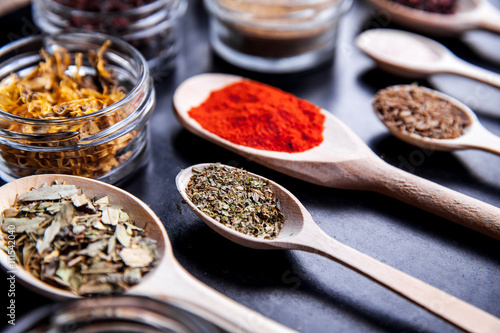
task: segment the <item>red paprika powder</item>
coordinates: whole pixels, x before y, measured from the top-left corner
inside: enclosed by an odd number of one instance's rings
[[[308,102],[276,88],[253,81],[245,80],[233,84],[214,92],[200,105],[189,110],[188,114],[204,128],[214,134],[233,143],[258,149],[283,152],[302,152],[319,145],[323,140],[323,125],[325,116],[320,112],[320,108]]]

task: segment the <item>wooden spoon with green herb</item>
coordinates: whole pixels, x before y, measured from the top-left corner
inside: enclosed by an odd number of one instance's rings
[[[271,151],[252,148],[230,142],[206,130],[188,114],[190,109],[200,105],[209,97],[210,93],[245,79],[239,76],[223,74],[201,74],[188,79],[179,86],[173,96],[174,111],[181,124],[192,133],[261,164],[293,177],[316,184],[329,187],[345,189],[374,191],[394,198],[415,206],[497,239],[500,239],[500,209],[483,202],[406,172],[383,161],[349,128],[340,120],[326,110],[321,110],[325,116],[323,135],[324,139],[320,145],[303,152],[293,153]]]
[[[295,249],[322,255],[358,272],[460,328],[472,332],[500,332],[500,319],[482,310],[407,274],[378,261],[339,242],[328,236],[316,225],[311,216],[299,200],[279,184],[254,174],[248,173],[249,176],[266,181],[279,202],[280,210],[284,218],[282,227],[276,238],[268,239],[245,234],[235,230],[215,220],[199,209],[191,200],[191,196],[186,193],[190,181],[193,175],[210,166],[210,164],[199,164],[186,169],[179,173],[176,178],[177,187],[182,197],[193,212],[210,227],[223,236],[241,245],[258,249]],[[229,170],[235,170],[228,166],[223,166]]]
[[[158,264],[135,285],[128,289],[125,293],[151,297],[167,301],[184,309],[192,312],[231,332],[295,332],[290,329],[265,317],[210,288],[196,279],[183,268],[174,257],[170,241],[162,222],[151,209],[145,203],[123,190],[111,185],[87,178],[65,175],[37,175],[19,179],[6,184],[0,188],[0,208],[2,212],[13,205],[17,196],[25,193],[34,188],[39,188],[46,184],[52,184],[55,180],[71,184],[82,189],[88,198],[95,197],[99,198],[107,196],[110,203],[118,204],[123,207],[129,215],[135,226],[142,228],[148,236],[157,242],[157,249],[160,258]],[[5,251],[0,250],[0,262],[7,274],[15,274],[18,280],[31,289],[51,298],[60,299],[68,299],[81,297],[74,293],[48,284],[41,281],[15,262]],[[15,242],[9,242],[8,234],[0,238],[0,245],[15,248]]]

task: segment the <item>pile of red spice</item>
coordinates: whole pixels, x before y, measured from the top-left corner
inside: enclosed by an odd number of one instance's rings
[[[190,117],[194,119],[205,129],[233,143],[258,149],[292,153],[305,151],[317,146],[323,141],[323,125],[325,117],[317,106],[283,91],[254,81],[245,80],[235,83],[217,91],[212,92],[208,99],[199,106],[189,110]]]
[[[395,2],[403,5],[409,7],[429,12],[444,14],[452,14],[456,12],[457,4],[457,0],[392,0]]]

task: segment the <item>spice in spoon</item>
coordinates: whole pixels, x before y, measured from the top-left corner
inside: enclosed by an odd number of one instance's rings
[[[244,234],[265,239],[273,239],[280,233],[284,220],[284,216],[280,211],[278,202],[268,181],[250,175],[242,169],[232,168],[218,164],[213,164],[203,169],[193,168],[193,174],[186,188],[186,192],[191,201],[200,211],[224,225]]]
[[[464,134],[466,129],[471,123],[470,118],[459,108],[445,99],[439,96],[432,90],[414,84],[405,86],[395,86],[380,90],[375,96],[373,104],[373,108],[383,117],[383,121],[388,127],[397,129],[399,131],[417,135],[434,139],[454,139]]]
[[[306,151],[321,144],[323,140],[323,125],[325,117],[321,112],[319,107],[276,88],[250,80],[245,80],[230,85],[211,93],[207,100],[199,106],[192,108],[189,112],[189,116],[194,119],[204,128],[222,138],[236,144],[263,150],[294,153]]]
[[[391,0],[402,5],[423,11],[441,14],[453,14],[457,12],[458,4],[458,0]]]
[[[107,197],[90,199],[85,196],[84,192],[73,185],[56,183],[50,186],[46,185],[18,196],[15,204],[10,208],[4,210],[1,216],[1,228],[5,242],[0,247],[10,256],[10,261],[18,264],[37,278],[49,284],[72,292],[79,295],[120,293],[139,282],[143,275],[157,264],[158,258],[155,241],[146,236],[144,230],[134,225],[126,211],[116,203],[110,203]]]

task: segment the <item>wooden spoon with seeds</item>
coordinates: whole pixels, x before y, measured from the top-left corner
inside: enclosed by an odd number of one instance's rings
[[[274,193],[280,204],[284,219],[283,227],[275,239],[265,239],[247,235],[226,226],[210,217],[197,208],[190,200],[186,192],[187,185],[193,174],[193,168],[201,170],[209,166],[209,164],[201,164],[185,169],[177,175],[176,180],[177,188],[183,198],[193,212],[210,227],[223,236],[241,245],[258,249],[291,249],[320,254],[345,266],[356,271],[413,302],[456,326],[469,332],[500,332],[500,320],[494,316],[405,273],[372,258],[335,240],[324,233],[316,224],[306,209],[295,196],[278,184],[267,179]],[[266,179],[257,175],[249,173],[252,177]]]
[[[110,202],[123,206],[135,225],[145,230],[147,235],[157,241],[157,247],[160,257],[158,265],[141,279],[140,283],[127,290],[126,294],[146,296],[157,299],[167,301],[184,309],[190,311],[230,332],[296,332],[276,322],[275,322],[210,288],[196,279],[183,268],[174,257],[171,244],[162,222],[146,204],[127,192],[114,186],[98,181],[87,178],[65,175],[36,175],[15,180],[0,187],[0,208],[2,212],[13,205],[17,195],[28,192],[31,188],[40,188],[44,183],[51,184],[57,180],[83,189],[88,198],[108,196]],[[0,249],[0,263],[6,271],[15,274],[18,280],[31,289],[50,298],[61,299],[71,299],[80,297],[68,291],[52,286],[43,282],[16,264],[6,252]],[[6,245],[4,237],[0,237],[0,242]]]
[[[394,198],[415,206],[497,239],[500,239],[500,209],[483,202],[406,172],[383,161],[347,126],[329,112],[322,110],[325,116],[323,135],[324,141],[318,146],[304,152],[291,153],[260,150],[232,143],[206,130],[188,114],[190,109],[203,103],[209,96],[211,92],[245,79],[240,76],[210,73],[194,76],[183,82],[176,90],[173,97],[174,110],[179,121],[187,129],[197,135],[249,159],[293,177],[316,184],[324,186],[345,189],[374,191]]]
[[[447,95],[431,89],[423,87],[414,87],[407,85],[400,85],[387,88],[378,93],[377,96],[383,94],[387,91],[394,92],[398,90],[410,91],[420,90],[420,92],[435,100],[435,104],[446,103],[461,113],[464,118],[468,119],[468,125],[463,129],[463,133],[455,138],[448,138],[444,139],[420,135],[416,132],[410,132],[406,130],[404,125],[397,125],[383,114],[381,103],[374,103],[374,112],[394,136],[408,143],[425,149],[434,150],[447,151],[469,149],[478,149],[500,155],[500,138],[490,132],[482,126],[474,112],[464,104],[457,100]],[[407,108],[411,101],[406,100],[407,104],[402,106]],[[440,130],[441,123],[436,125],[436,130]],[[427,125],[430,131],[432,131],[432,125]],[[446,108],[441,107],[440,112]],[[428,112],[428,109],[420,112]],[[376,101],[380,100],[376,96]],[[449,128],[453,125],[447,125]]]
[[[456,13],[448,14],[443,14],[425,11],[405,6],[390,0],[369,0],[370,3],[380,10],[380,14],[387,16],[396,23],[414,30],[430,34],[444,36],[456,36],[470,30],[482,29],[497,33],[500,33],[500,11],[492,5],[486,0],[458,0],[458,7]]]

